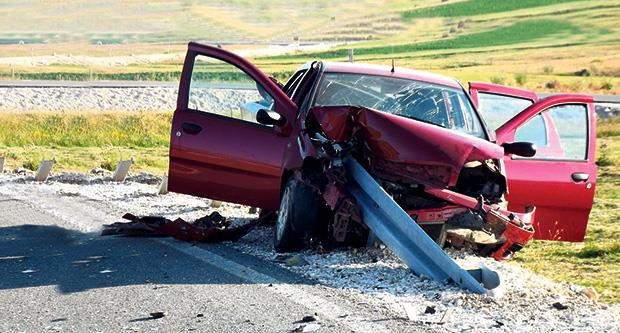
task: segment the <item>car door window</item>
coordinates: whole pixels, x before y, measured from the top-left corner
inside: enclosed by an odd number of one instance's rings
[[[560,105],[552,107],[539,114],[518,128],[515,133],[515,141],[524,141],[536,143],[540,147],[547,147],[538,150],[535,156],[529,159],[578,160],[587,160],[588,130],[588,113],[586,105],[576,104]],[[523,158],[514,156],[514,158]]]
[[[535,144],[539,148],[548,146],[548,133],[547,126],[543,117],[541,114],[538,114],[516,130],[515,137],[515,141],[530,142]]]
[[[261,109],[271,109],[274,104],[274,98],[258,84],[247,74],[235,66],[211,57],[199,55],[195,57],[189,92],[188,106],[190,110],[210,113],[259,124],[256,120],[256,113]]]
[[[533,101],[529,99],[482,92],[483,91],[478,91],[478,108],[490,130],[494,131],[507,121],[529,106],[533,104]]]

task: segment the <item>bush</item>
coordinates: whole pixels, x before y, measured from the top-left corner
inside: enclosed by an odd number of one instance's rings
[[[491,82],[495,84],[502,85],[504,85],[506,81],[506,78],[503,76],[492,76],[490,79]]]
[[[518,85],[523,86],[527,81],[527,77],[525,74],[519,73],[517,74],[515,74],[514,78]]]
[[[548,75],[553,73],[554,72],[554,68],[552,66],[548,65],[546,66],[544,66],[543,69],[544,74],[547,74]]]
[[[614,161],[613,160],[608,154],[608,149],[607,145],[604,144],[600,146],[599,153],[599,157],[597,158],[596,165],[599,166],[610,166],[614,165]]]

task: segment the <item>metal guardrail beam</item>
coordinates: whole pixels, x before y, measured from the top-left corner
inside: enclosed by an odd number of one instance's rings
[[[395,202],[360,164],[354,158],[350,157],[345,160],[345,166],[349,177],[348,188],[360,207],[364,223],[369,227],[376,236],[404,261],[407,266],[417,274],[426,276],[440,282],[454,281],[458,285],[475,293],[485,293],[489,291],[467,271],[463,269],[446,254],[402,208]],[[492,275],[497,273],[486,271]]]

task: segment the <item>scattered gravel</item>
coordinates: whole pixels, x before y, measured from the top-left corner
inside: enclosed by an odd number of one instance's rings
[[[585,288],[571,284],[554,282],[510,263],[502,263],[460,251],[447,251],[462,267],[477,267],[481,262],[501,275],[503,291],[494,296],[469,294],[452,285],[446,285],[413,275],[401,261],[386,248],[343,249],[322,254],[314,249],[303,251],[294,261],[303,261],[302,265],[287,264],[292,256],[276,254],[272,247],[272,230],[268,227],[258,227],[232,246],[243,252],[269,260],[285,268],[313,279],[322,284],[345,290],[356,302],[369,304],[403,319],[437,324],[443,330],[451,332],[510,332],[514,331],[529,332],[567,331],[586,332],[620,332],[620,306],[597,303],[588,298]],[[172,193],[161,196],[157,195],[156,177],[145,174],[129,177],[125,183],[110,182],[104,175],[60,174],[43,183],[32,182],[23,176],[5,174],[0,176],[0,192],[31,202],[39,201],[41,196],[83,197],[96,205],[107,205],[116,209],[140,215],[161,215],[171,218],[179,217],[190,220],[206,215],[213,211],[210,200]],[[224,203],[216,209],[222,214],[242,222],[257,217],[245,206]],[[101,226],[92,226],[93,231]]]
[[[129,111],[172,111],[176,108],[177,94],[177,88],[170,87],[46,87],[0,87],[0,111],[56,111],[72,112]],[[256,90],[240,89],[201,88],[193,90],[191,104],[201,110],[212,110],[213,113],[222,111],[227,113],[231,110],[238,110],[240,105],[249,101],[257,101],[261,99]]]
[[[104,88],[82,87],[48,87],[44,88],[34,87],[1,87],[0,92],[0,111],[110,111],[173,111],[176,105],[177,89],[168,87]]]

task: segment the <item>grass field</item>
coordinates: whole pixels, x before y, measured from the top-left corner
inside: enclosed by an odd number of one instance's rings
[[[397,66],[433,71],[455,77],[462,81],[484,81],[523,87],[539,91],[620,94],[620,26],[614,23],[620,18],[620,0],[553,0],[497,1],[489,0],[441,1],[369,0],[353,3],[343,1],[331,2],[326,0],[294,2],[260,0],[256,1],[214,2],[208,5],[191,1],[156,1],[147,7],[137,2],[40,2],[8,1],[0,10],[6,17],[0,24],[0,59],[0,79],[139,80],[178,80],[186,42],[192,40],[232,42],[240,45],[223,44],[224,48],[234,50],[263,49],[259,42],[326,42],[342,44],[326,51],[314,52],[293,51],[275,56],[258,56],[253,60],[267,72],[283,80],[302,63],[317,58],[328,60],[347,60],[347,49],[354,48],[356,61],[389,65],[393,59]],[[107,19],[82,20],[68,14],[81,11]],[[32,63],[10,60],[28,56],[43,57],[39,62]],[[177,56],[146,60],[140,56],[158,54]],[[102,64],[78,56],[90,56],[96,59],[115,58]],[[30,11],[39,15],[18,15]],[[587,77],[577,75],[585,69]]]
[[[168,161],[168,146],[171,113],[152,113],[136,114],[110,113],[106,114],[78,113],[60,115],[56,114],[0,114],[0,156],[6,157],[6,169],[24,167],[34,171],[41,159],[57,159],[55,171],[75,171],[86,172],[98,166],[112,171],[119,159],[134,158],[133,172],[145,171],[160,175],[167,171]],[[515,262],[552,279],[595,287],[603,301],[620,303],[620,223],[620,124],[620,120],[599,122],[598,128],[599,144],[598,159],[604,166],[599,166],[599,178],[596,195],[585,243],[566,243],[535,241],[516,256]]]
[[[479,0],[470,0],[438,6],[432,6],[419,9],[406,11],[402,13],[403,18],[407,19],[435,17],[463,17],[513,11],[523,9],[529,9],[538,7],[571,2],[577,0],[531,0],[509,1]]]

